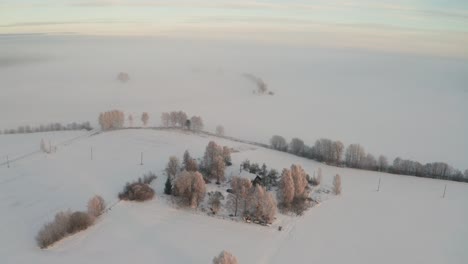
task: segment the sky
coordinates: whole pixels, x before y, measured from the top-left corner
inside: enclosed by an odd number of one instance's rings
[[[234,1],[224,0],[211,1],[203,0],[174,0],[168,1],[148,0],[0,0],[0,34],[28,34],[33,33],[62,34],[144,36],[166,36],[171,37],[260,41],[296,45],[312,45],[329,47],[369,49],[461,58],[468,58],[468,1],[464,0],[324,0],[310,1],[292,0],[288,1],[278,0],[255,1],[239,0]]]

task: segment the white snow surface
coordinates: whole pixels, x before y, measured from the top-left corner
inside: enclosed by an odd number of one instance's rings
[[[468,184],[333,167],[284,153],[223,139],[173,130],[130,129],[79,137],[88,132],[62,132],[46,133],[48,138],[54,142],[77,138],[68,144],[59,145],[56,153],[50,154],[37,153],[0,168],[0,264],[21,263],[100,263],[104,264],[131,263],[209,263],[223,248],[236,255],[240,263],[388,263],[468,263],[468,224]],[[209,216],[199,210],[177,209],[163,193],[165,178],[162,171],[170,155],[181,157],[187,148],[195,158],[201,157],[209,140],[240,150],[232,154],[234,165],[227,170],[227,176],[237,175],[240,163],[246,159],[280,170],[294,163],[301,164],[309,174],[321,166],[324,176],[323,187],[330,186],[333,176],[338,173],[342,176],[343,192],[341,196],[332,196],[300,217],[279,214],[273,226],[268,227]],[[68,237],[43,251],[35,245],[35,236],[43,224],[52,219],[56,212],[68,209],[85,211],[87,199],[96,194],[101,195],[110,206],[117,201],[117,194],[127,182],[135,180],[149,170],[156,172],[158,179],[152,184],[157,194],[154,200],[142,203],[119,202],[89,229]],[[38,148],[41,134],[23,135],[0,135],[1,155]],[[375,191],[380,177],[381,181],[380,192]],[[447,192],[444,199],[441,195],[447,183]],[[144,156],[143,166],[139,164],[141,152]],[[208,189],[216,189],[215,184],[209,184]],[[89,156],[93,147],[93,161]],[[284,226],[279,232],[277,226]]]

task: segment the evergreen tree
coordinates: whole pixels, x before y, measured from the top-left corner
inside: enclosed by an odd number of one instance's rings
[[[165,185],[164,193],[168,195],[171,195],[172,193],[172,184],[169,176],[168,175]]]

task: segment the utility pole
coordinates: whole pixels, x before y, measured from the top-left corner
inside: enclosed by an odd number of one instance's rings
[[[141,161],[140,165],[143,165],[143,152],[141,152]]]
[[[93,160],[93,147],[91,147],[91,160]]]
[[[445,198],[446,191],[447,185],[446,183],[444,189],[444,190],[442,198]]]
[[[7,160],[7,167],[10,168],[9,163],[9,159],[8,154],[6,158]]]
[[[381,181],[381,177],[379,177],[378,188],[377,190],[379,193]]]

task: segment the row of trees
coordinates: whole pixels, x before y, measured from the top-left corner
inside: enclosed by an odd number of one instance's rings
[[[198,131],[202,130],[204,126],[202,118],[199,116],[193,116],[189,119],[187,114],[185,112],[181,111],[173,111],[171,112],[165,112],[161,114],[161,124],[166,127],[185,127],[190,130]]]
[[[125,115],[123,111],[117,110],[112,110],[106,112],[100,113],[98,120],[100,126],[102,130],[107,131],[105,130],[119,129],[124,127],[125,121]],[[147,112],[143,112],[140,118],[143,125],[143,126],[147,126],[150,118],[148,113]],[[127,118],[128,126],[129,127],[133,127],[134,125],[134,118],[132,114],[129,114]]]
[[[53,123],[45,125],[41,125],[37,126],[36,127],[27,125],[28,126],[20,126],[16,129],[7,129],[3,130],[3,134],[17,134],[32,133],[43,132],[56,131],[79,130],[88,130],[88,131],[93,129],[89,122],[85,122],[79,123],[74,122],[64,125],[60,123]],[[0,131],[1,135],[2,131]]]
[[[340,141],[334,141],[324,138],[316,140],[313,146],[306,145],[302,139],[294,138],[288,143],[284,137],[276,135],[270,139],[270,144],[271,148],[281,151],[288,152],[299,156],[308,158],[336,166],[344,166],[354,168],[394,173],[406,175],[468,182],[468,170],[463,173],[444,162],[435,162],[424,164],[410,160],[404,160],[398,157],[390,164],[386,156],[381,155],[377,158],[370,153],[366,153],[364,147],[359,144],[351,144],[345,149],[344,144]]]

